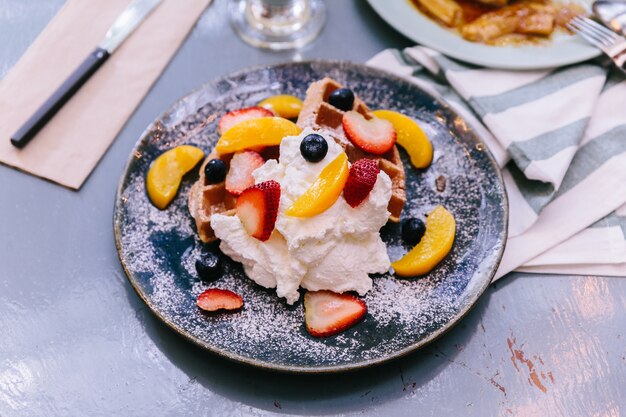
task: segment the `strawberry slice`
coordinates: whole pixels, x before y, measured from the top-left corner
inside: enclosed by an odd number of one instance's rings
[[[380,170],[376,161],[365,158],[357,161],[351,166],[348,177],[343,192],[344,198],[349,205],[354,208],[360,205],[367,197],[372,190],[377,180]]]
[[[243,306],[243,301],[242,297],[232,291],[216,288],[211,288],[206,290],[198,296],[196,304],[200,309],[210,312],[221,310],[237,310]]]
[[[392,149],[396,141],[396,132],[392,123],[386,120],[375,117],[369,120],[356,111],[348,111],[343,115],[342,122],[345,134],[353,144],[364,151],[378,155],[384,154]]]
[[[265,117],[271,117],[275,116],[273,112],[265,108],[257,106],[245,108],[231,111],[222,116],[218,124],[218,133],[221,135],[237,124],[247,120]]]
[[[245,152],[236,153],[232,158],[230,162],[230,167],[225,179],[225,186],[228,191],[235,195],[239,195],[245,190],[255,184],[254,183],[253,171],[262,166],[265,162],[263,158],[258,152],[252,151],[243,151]]]
[[[277,216],[281,192],[279,183],[273,180],[269,180],[255,185],[245,190],[239,197],[236,204],[236,213],[242,222],[243,226],[250,235],[262,241],[266,241],[270,236],[274,229]]]
[[[350,294],[344,293],[340,294],[325,290],[321,291],[308,291],[304,297],[305,321],[307,330],[313,337],[325,337],[337,334],[356,324],[364,317],[367,312],[367,306],[362,300]]]

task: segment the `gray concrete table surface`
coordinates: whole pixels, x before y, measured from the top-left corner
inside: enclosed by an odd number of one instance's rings
[[[246,46],[233,34],[226,19],[226,0],[217,0],[205,12],[191,34],[81,190],[74,192],[0,165],[0,416],[257,416],[280,415],[455,416],[626,416],[626,279],[512,274],[489,288],[476,307],[458,326],[426,349],[390,364],[354,374],[308,377],[268,373],[223,361],[183,340],[153,317],[128,283],[117,259],[112,230],[112,211],[116,187],[128,154],[145,126],[177,99],[206,81],[250,65],[311,58],[341,59],[362,62],[384,48],[411,45],[378,18],[364,0],[329,0],[329,22],[319,40],[299,53],[271,53]],[[0,0],[0,78],[5,74],[61,6],[62,0]]]

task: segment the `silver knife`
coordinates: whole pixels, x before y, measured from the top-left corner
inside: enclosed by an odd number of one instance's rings
[[[24,147],[100,67],[119,46],[159,4],[162,0],[133,0],[117,18],[99,45],[83,62],[17,131],[11,138],[11,143],[18,148]]]

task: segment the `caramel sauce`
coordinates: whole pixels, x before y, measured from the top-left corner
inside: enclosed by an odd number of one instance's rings
[[[571,32],[564,26],[570,19],[577,15],[585,15],[584,9],[579,5],[575,3],[562,3],[557,1],[543,0],[536,0],[537,3],[551,4],[557,8],[557,12],[555,16],[555,29],[571,34]],[[550,39],[550,37],[513,33],[485,42],[485,44],[493,46],[541,45]],[[462,8],[462,21],[461,25],[470,23],[479,18],[483,15],[497,10],[503,7],[486,5],[473,0],[454,0]],[[418,0],[408,0],[419,12],[445,27],[453,29],[459,29],[447,25],[425,10]],[[513,0],[508,5],[517,3],[519,1]]]
[[[463,19],[464,23],[469,23],[475,20],[481,16],[492,11],[497,10],[497,7],[485,5],[475,2],[468,0],[454,0],[462,8],[463,14]]]

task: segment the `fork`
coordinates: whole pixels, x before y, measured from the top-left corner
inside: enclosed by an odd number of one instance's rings
[[[568,28],[582,37],[588,42],[601,50],[612,59],[616,66],[626,73],[626,38],[622,36],[602,25],[586,17],[576,16],[566,24]]]

